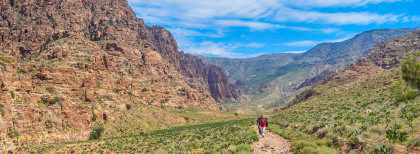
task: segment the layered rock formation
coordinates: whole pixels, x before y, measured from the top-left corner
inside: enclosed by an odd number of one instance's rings
[[[219,109],[220,105],[214,100],[222,100],[228,98],[237,98],[239,93],[229,85],[223,71],[219,67],[204,64],[193,56],[179,53],[176,41],[166,29],[157,26],[149,27],[140,19],[136,18],[135,14],[131,9],[126,0],[43,0],[39,1],[31,0],[11,0],[0,2],[1,17],[0,28],[0,99],[0,149],[6,149],[20,145],[83,140],[88,138],[89,132],[93,125],[107,121],[112,122],[122,122],[122,112],[127,112],[126,104],[140,103],[158,107],[170,106],[197,107],[213,109]]]
[[[232,88],[232,86],[228,83],[227,78],[222,68],[218,66],[203,63],[202,60],[192,55],[181,52],[180,56],[181,62],[181,67],[185,75],[191,78],[202,79],[201,82],[208,85],[210,89],[213,98],[219,101],[224,100],[227,98],[231,98],[236,99],[241,95],[241,91],[237,88]]]

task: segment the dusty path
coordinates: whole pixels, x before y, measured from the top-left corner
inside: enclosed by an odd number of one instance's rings
[[[255,154],[263,154],[267,153],[272,154],[292,154],[292,152],[290,152],[290,142],[287,140],[276,134],[272,133],[267,130],[266,130],[264,139],[260,134],[259,137],[259,141],[252,144],[251,146],[254,151],[252,152]],[[258,132],[258,127],[255,125],[251,127]]]

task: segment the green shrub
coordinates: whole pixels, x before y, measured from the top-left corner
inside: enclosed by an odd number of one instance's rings
[[[406,85],[404,80],[400,80],[396,82],[391,86],[391,91],[393,95],[393,98],[398,102],[403,102],[414,99],[418,96],[417,91],[416,91],[409,87],[405,86]]]
[[[402,75],[403,79],[410,85],[418,90],[420,89],[420,51],[412,51],[406,55],[405,60],[405,61],[401,63],[401,67]]]
[[[131,105],[130,104],[126,104],[126,109],[129,110],[131,109]]]
[[[92,117],[92,121],[96,121],[97,117],[93,112]]]
[[[297,141],[292,141],[291,148],[292,152],[297,153],[302,153],[304,148],[306,148],[306,150],[309,150],[316,151],[311,149],[315,149],[319,146],[316,145],[316,143],[310,141],[304,140],[299,140]]]
[[[328,132],[328,128],[323,128],[319,130],[318,129],[317,136],[317,137],[321,139],[325,137],[326,136]]]
[[[347,144],[351,146],[355,146],[359,144],[359,140],[357,136],[352,136],[347,140]]]
[[[391,141],[394,142],[398,141],[402,142],[406,141],[408,137],[406,132],[401,132],[397,130],[401,129],[401,125],[397,124],[394,124],[391,129],[387,130],[386,133],[386,138]]]
[[[307,146],[308,147],[305,147],[301,150],[298,152],[296,153],[309,154],[319,153],[316,148]]]
[[[91,109],[92,117],[92,121],[96,121],[97,120],[97,116],[96,115],[94,112],[94,108],[92,105]]]
[[[8,136],[11,138],[15,138],[21,135],[19,133],[16,129],[13,129],[9,127],[8,130]]]
[[[338,153],[334,150],[330,148],[326,147],[322,147],[320,148],[319,149],[319,153],[322,154],[336,154]]]
[[[5,116],[5,111],[3,106],[0,106],[0,114],[3,116]]]
[[[251,152],[251,146],[248,144],[240,144],[236,146],[235,147],[237,152]]]
[[[328,138],[326,139],[325,140],[325,145],[329,147],[334,147],[333,142],[333,140]]]
[[[5,63],[11,63],[12,61],[4,57],[1,57],[0,55],[0,61],[3,61]]]
[[[371,154],[389,154],[394,152],[394,148],[390,145],[386,144],[377,144],[379,145],[374,145],[369,152]]]
[[[59,102],[60,100],[60,98],[56,97],[53,99],[52,98],[49,102],[48,101],[49,105],[53,105]]]
[[[93,128],[90,134],[89,140],[93,140],[100,139],[101,136],[104,130],[104,127],[102,126],[97,126]]]
[[[47,106],[47,102],[45,102],[45,101],[41,99],[42,100],[39,100],[37,101],[38,105],[43,106]]]
[[[18,74],[24,74],[26,71],[22,69],[17,69],[16,72]]]
[[[11,94],[13,99],[14,99],[16,95],[15,95],[14,91],[10,91]]]

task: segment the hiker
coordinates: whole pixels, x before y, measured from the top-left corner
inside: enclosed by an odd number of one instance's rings
[[[257,124],[260,136],[261,134],[262,136],[261,125],[260,127],[260,122],[263,121],[263,116],[261,115],[262,116],[257,119]]]
[[[261,134],[264,138],[265,134],[265,130],[267,126],[268,128],[268,119],[267,118],[263,119],[260,123],[261,129]]]

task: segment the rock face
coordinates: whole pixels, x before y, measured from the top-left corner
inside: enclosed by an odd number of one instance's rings
[[[238,99],[241,94],[241,92],[238,88],[234,88],[228,83],[227,78],[222,68],[218,66],[203,63],[202,60],[192,55],[181,52],[180,56],[181,62],[181,67],[185,75],[191,78],[200,79],[203,84],[207,84],[211,92],[213,98],[219,101],[224,100],[228,98]]]
[[[123,112],[128,112],[125,108],[126,104],[140,103],[157,107],[171,106],[196,107],[212,109],[219,109],[221,105],[214,100],[238,97],[239,91],[235,91],[228,83],[223,70],[215,66],[204,64],[193,56],[179,53],[176,41],[166,29],[158,26],[148,27],[142,20],[137,18],[126,0],[16,0],[0,2],[1,17],[0,26],[0,112],[0,149],[4,150],[21,145],[83,140],[87,139],[92,126],[106,121],[111,122],[122,122]]]
[[[300,89],[304,87],[311,86],[317,84],[321,82],[325,79],[329,77],[334,74],[336,73],[330,70],[326,70],[324,71],[312,78],[306,80],[297,87],[297,89]]]
[[[389,69],[397,67],[404,59],[406,53],[411,50],[420,50],[420,31],[418,31],[408,35],[385,41],[380,43],[375,46],[375,48],[365,56],[359,59],[356,63],[357,65],[364,66],[371,64],[374,64],[384,69]]]

